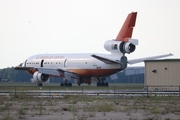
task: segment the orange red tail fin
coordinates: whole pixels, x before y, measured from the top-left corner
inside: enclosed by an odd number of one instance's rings
[[[133,28],[135,25],[136,20],[137,12],[133,12],[129,14],[126,19],[121,29],[116,38],[117,41],[122,41],[126,42],[130,39],[128,38],[131,38],[133,30]]]

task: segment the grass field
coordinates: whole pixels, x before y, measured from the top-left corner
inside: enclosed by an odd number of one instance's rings
[[[26,120],[172,120],[176,120],[180,118],[180,99],[177,97],[166,97],[162,96],[156,97],[150,97],[148,98],[144,97],[124,98],[114,99],[100,98],[102,97],[90,98],[85,95],[81,95],[71,96],[67,95],[62,98],[54,98],[32,97],[27,97],[23,95],[16,97],[0,97],[0,120],[17,120],[21,119]]]
[[[144,97],[132,97],[130,98],[122,96],[118,98],[104,98],[100,96],[92,97],[87,96],[89,95],[76,94],[78,95],[69,95],[67,94],[62,97],[43,97],[39,96],[35,97],[31,96],[27,97],[24,93],[19,93],[15,95],[0,96],[0,120],[17,120],[21,119],[32,120],[89,120],[125,120],[123,119],[132,120],[158,120],[160,119],[165,120],[169,120],[180,119],[180,101],[179,97],[169,96],[160,96],[152,97],[154,96]],[[75,84],[71,87],[60,87],[59,84],[52,83],[48,83],[43,86],[43,90],[88,90],[141,90],[145,86],[141,84],[110,84],[109,87],[98,87],[94,84],[90,85],[84,84],[82,86],[78,86]],[[0,83],[0,91],[29,90],[39,90],[39,87],[36,86],[36,84],[28,83]]]

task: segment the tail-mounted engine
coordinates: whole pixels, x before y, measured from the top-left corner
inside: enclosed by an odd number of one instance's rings
[[[138,40],[134,39],[131,39],[127,42],[122,41],[110,40],[105,42],[104,47],[106,50],[112,53],[124,53],[122,54],[127,53],[129,54],[135,51],[136,47],[137,44],[138,46]]]
[[[41,73],[39,73],[38,71],[33,74],[33,78],[31,82],[40,83],[46,82],[49,78],[49,75]]]

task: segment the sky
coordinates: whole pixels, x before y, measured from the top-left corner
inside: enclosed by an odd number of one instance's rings
[[[134,52],[128,55],[128,59],[133,59],[171,53],[175,55],[168,58],[180,58],[180,18],[180,0],[0,0],[0,68],[16,66],[20,63],[24,62],[27,58],[35,54],[52,53],[108,53],[104,48],[104,42],[107,40],[115,39],[127,15],[133,11],[138,12],[135,26],[132,37],[139,40],[139,44]]]

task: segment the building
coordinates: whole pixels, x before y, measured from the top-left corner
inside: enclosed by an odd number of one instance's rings
[[[155,89],[155,88],[159,90],[160,89],[179,89],[180,83],[180,59],[163,59],[159,60],[145,60],[145,69],[144,82],[145,86],[149,86],[151,89]]]

